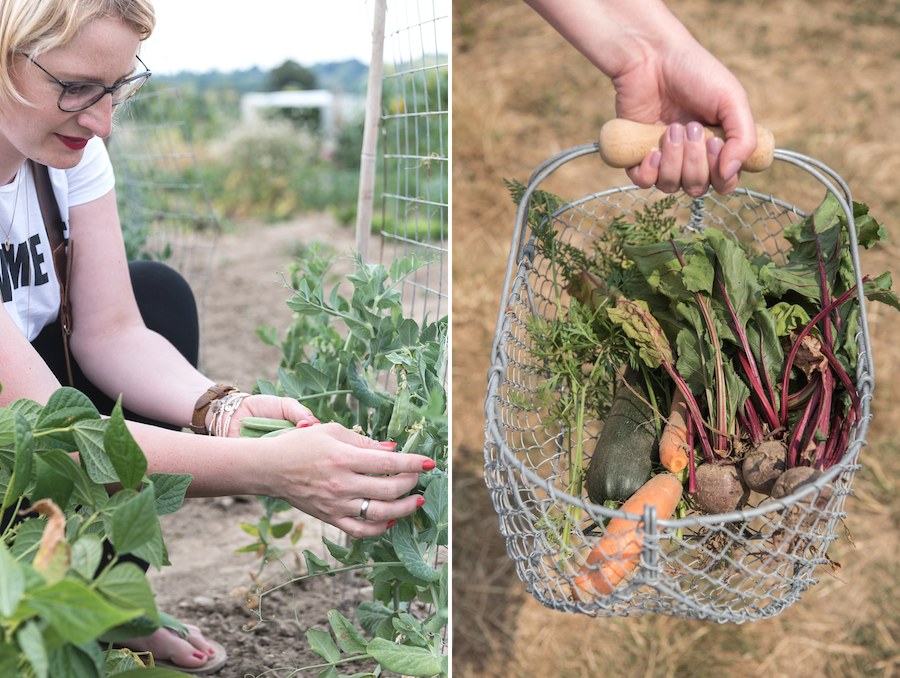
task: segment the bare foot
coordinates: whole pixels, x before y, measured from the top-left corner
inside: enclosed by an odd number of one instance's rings
[[[169,629],[161,628],[148,636],[133,639],[121,644],[135,652],[151,652],[155,660],[167,660],[185,668],[198,668],[214,657],[216,651],[203,636],[198,627],[187,624],[189,634],[185,640],[177,633]]]

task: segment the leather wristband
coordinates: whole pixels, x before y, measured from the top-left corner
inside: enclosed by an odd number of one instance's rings
[[[213,384],[205,393],[200,396],[195,405],[190,428],[195,434],[204,435],[211,435],[206,425],[206,416],[211,404],[214,400],[218,400],[233,392],[238,391],[235,387],[222,384]]]

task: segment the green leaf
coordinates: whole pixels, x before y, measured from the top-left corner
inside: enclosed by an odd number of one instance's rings
[[[131,610],[124,610],[114,607],[98,594],[86,586],[68,579],[64,579],[51,586],[31,592],[29,600],[30,606],[49,622],[62,637],[69,642],[78,645],[95,639],[105,631],[136,616],[138,612]]]
[[[253,543],[239,548],[234,550],[234,553],[254,553],[260,550],[265,548],[267,546],[262,541],[258,541]]]
[[[36,456],[40,459],[57,474],[66,477],[72,482],[73,488],[71,498],[78,504],[84,506],[93,506],[94,502],[91,488],[92,484],[85,472],[78,463],[73,459],[71,455],[59,449],[51,449],[38,452]],[[64,504],[57,503],[60,507],[65,508]]]
[[[398,350],[407,347],[413,347],[419,344],[419,328],[416,322],[411,319],[405,319],[398,328],[397,335],[388,350]]]
[[[331,663],[339,661],[341,657],[340,652],[330,633],[317,629],[309,629],[306,635],[312,651],[326,660]]]
[[[33,669],[37,678],[47,678],[49,670],[49,660],[42,633],[35,619],[29,619],[19,629],[16,634],[16,639],[19,647]]]
[[[256,387],[260,394],[265,395],[277,395],[277,390],[274,384],[273,384],[267,380],[261,379],[256,379]]]
[[[94,482],[100,484],[106,484],[118,482],[119,478],[111,461],[104,450],[104,435],[108,420],[94,420],[86,419],[75,422],[73,434],[79,453],[79,457],[89,478]]]
[[[72,543],[71,548],[71,568],[76,572],[89,581],[93,579],[101,562],[103,553],[103,547],[102,540],[97,534],[85,534]]]
[[[32,478],[34,450],[34,439],[30,425],[23,415],[17,412],[13,416],[12,426],[13,446],[15,457],[12,476],[6,491],[2,507],[4,509],[16,503],[19,497],[23,495]]]
[[[25,579],[21,567],[8,551],[4,543],[0,539],[0,614],[4,617],[12,617],[25,590]]]
[[[293,522],[287,521],[271,525],[271,530],[272,536],[277,539],[286,536],[290,531],[293,527]]]
[[[347,378],[353,397],[367,407],[376,408],[387,402],[390,399],[379,393],[372,391],[364,378],[358,371],[357,362],[354,360],[347,365]]]
[[[96,590],[114,605],[118,607],[130,610],[135,610],[159,623],[154,594],[143,570],[134,563],[124,562],[109,570],[105,570],[102,574],[94,583]]]
[[[123,486],[130,489],[137,489],[147,471],[147,460],[128,429],[125,422],[120,397],[117,401],[110,416],[106,430],[103,438],[104,448]]]
[[[275,498],[258,495],[256,497],[261,503],[267,512],[273,514],[288,511],[294,508],[290,503],[282,499]]]
[[[61,472],[38,454],[34,458],[35,480],[35,486],[28,495],[32,503],[45,498],[49,498],[59,507],[64,510],[68,507],[69,501],[74,489],[75,481],[70,475]]]
[[[342,651],[348,654],[365,654],[367,651],[367,642],[360,632],[341,613],[336,610],[330,610],[328,613],[329,622]]]
[[[392,528],[393,545],[398,557],[408,571],[414,576],[425,581],[433,582],[440,580],[440,572],[426,563],[416,543],[407,521],[403,519]]]
[[[329,573],[332,568],[327,562],[313,553],[305,549],[302,553],[307,567],[307,572],[311,575],[324,572]],[[330,573],[330,576],[334,576],[334,573]]]
[[[448,477],[440,476],[429,484],[425,492],[425,503],[422,507],[434,525],[438,528],[439,532],[435,541],[441,545],[448,545],[449,500]]]
[[[331,377],[327,374],[307,363],[301,363],[296,366],[295,370],[298,377],[303,385],[310,389],[312,393],[322,393],[331,390]]]
[[[55,678],[59,676],[65,676],[65,678],[101,678],[105,667],[104,658],[98,644],[93,642],[79,645],[66,645],[51,652],[50,657],[50,673]]]
[[[322,670],[317,676],[317,678],[341,678],[335,666],[329,666]]]
[[[155,498],[155,511],[157,515],[166,515],[176,512],[182,505],[187,490],[193,478],[191,474],[175,474],[153,473],[147,477],[153,484],[153,490]]]
[[[160,532],[159,522],[155,512],[154,503],[155,499],[152,491],[142,491],[115,508],[109,520],[109,537],[118,554],[122,555],[135,552],[139,548],[153,541]]]
[[[16,411],[10,408],[0,409],[0,448],[14,452],[16,439]]]
[[[639,349],[639,354],[644,363],[650,367],[655,368],[661,365],[674,365],[675,359],[671,346],[656,318],[651,314],[648,305],[642,300],[630,300],[623,298],[618,298],[614,308],[607,309],[607,314],[610,320],[621,325],[626,334],[635,341]]]
[[[356,610],[356,617],[362,627],[369,635],[374,637],[379,626],[386,620],[392,616],[392,611],[383,604],[373,601],[361,601]]]
[[[27,519],[18,525],[16,538],[11,548],[11,554],[17,559],[21,559],[25,556],[25,562],[29,563],[33,560],[37,549],[33,547],[40,543],[46,523],[46,519],[36,517]],[[23,555],[30,550],[30,556]]]
[[[294,374],[286,371],[283,367],[279,367],[278,373],[279,375],[279,381],[287,396],[296,399],[303,397],[304,393],[303,385],[299,378]]]
[[[77,421],[84,419],[100,419],[100,415],[97,409],[86,395],[72,387],[62,387],[52,394],[37,421],[35,428],[39,430],[46,430],[54,428],[63,428],[71,426]]]
[[[422,648],[396,644],[383,638],[374,638],[368,645],[368,653],[386,669],[406,676],[434,676],[442,671],[441,657],[434,655],[430,650]]]
[[[350,553],[350,549],[341,545],[335,543],[324,537],[323,538],[323,542],[331,555],[337,560],[345,565],[354,563],[345,562]]]

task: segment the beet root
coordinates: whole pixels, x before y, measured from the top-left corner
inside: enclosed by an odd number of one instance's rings
[[[805,466],[790,468],[778,478],[771,491],[771,497],[775,499],[781,499],[790,495],[806,485],[816,482],[822,475],[822,471]],[[810,506],[813,502],[816,509],[823,510],[833,494],[833,488],[829,485],[825,485],[817,495],[814,494],[800,502]]]
[[[701,511],[708,514],[726,513],[741,508],[748,500],[750,490],[744,482],[741,471],[735,463],[729,462],[724,462],[716,464],[704,464],[697,467],[696,472],[696,481],[697,491],[692,497],[694,502]]]
[[[786,447],[782,442],[772,440],[760,442],[744,459],[742,465],[742,473],[744,481],[750,489],[763,494],[770,494],[777,480],[784,472],[786,467],[785,463]]]

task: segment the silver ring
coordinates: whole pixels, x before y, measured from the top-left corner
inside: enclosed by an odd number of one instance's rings
[[[367,520],[366,515],[367,511],[370,501],[369,499],[363,499],[359,513],[359,517],[363,520]]]

